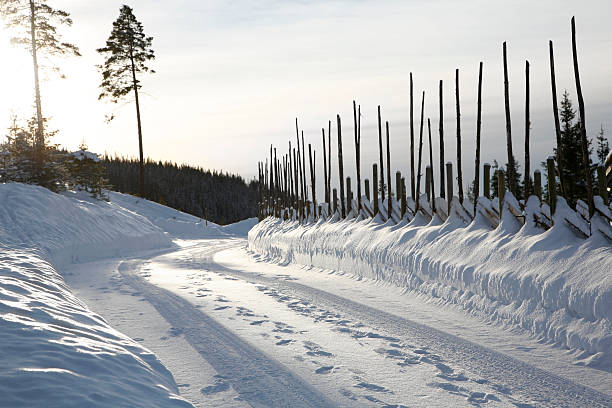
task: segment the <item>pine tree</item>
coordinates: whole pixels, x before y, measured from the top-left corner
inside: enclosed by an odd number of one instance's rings
[[[69,55],[80,56],[79,50],[75,45],[62,41],[61,37],[57,31],[57,27],[61,25],[72,26],[72,21],[68,12],[52,8],[47,4],[47,0],[1,0],[0,5],[0,13],[7,21],[7,27],[14,29],[16,33],[11,43],[25,46],[32,56],[33,63],[36,118],[36,124],[34,146],[35,160],[39,166],[44,166],[45,135],[44,130],[45,120],[42,111],[39,77],[40,66],[39,61],[40,54],[49,56],[62,55]],[[56,66],[52,69],[58,70]]]
[[[142,132],[139,97],[139,90],[142,86],[137,78],[137,74],[144,73],[154,73],[155,71],[149,68],[146,63],[155,58],[153,49],[151,48],[153,37],[145,36],[142,25],[134,16],[132,8],[125,5],[120,8],[120,15],[114,23],[110,36],[106,42],[106,47],[96,50],[106,57],[104,64],[98,67],[102,74],[103,79],[100,85],[102,89],[99,99],[108,98],[114,103],[116,103],[130,93],[134,92],[136,107],[140,159],[139,174],[139,195],[144,197],[144,159],[142,139]],[[113,116],[108,119],[112,120]]]
[[[602,124],[600,130],[600,131],[597,137],[597,158],[600,165],[604,165],[606,159],[608,155],[610,150],[607,138],[605,136],[605,132]]]

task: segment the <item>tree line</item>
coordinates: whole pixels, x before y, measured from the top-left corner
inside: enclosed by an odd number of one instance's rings
[[[221,172],[206,170],[196,167],[168,162],[155,161],[148,159],[144,163],[144,168],[147,175],[144,186],[142,197],[219,224],[227,224],[239,221],[246,218],[257,216],[258,185],[256,181],[247,182],[240,176]],[[106,171],[109,181],[117,191],[136,195],[140,193],[139,173],[140,169],[140,160],[118,157],[104,156],[101,162]]]

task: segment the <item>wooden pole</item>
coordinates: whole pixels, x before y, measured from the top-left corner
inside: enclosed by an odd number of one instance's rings
[[[413,115],[414,111],[413,106],[413,77],[411,72],[410,75],[410,152],[411,158],[410,162],[411,168],[411,195],[412,199],[416,201],[415,198],[415,179],[414,146],[414,132]]]
[[[317,215],[316,186],[316,150],[313,154],[311,145],[309,142],[309,159],[310,167],[311,181],[312,195],[312,199],[314,214],[313,219],[317,219]]]
[[[342,146],[341,123],[340,115],[337,115],[337,121],[338,143],[338,157],[339,165],[338,163],[339,173],[340,199],[341,207],[341,214],[342,218],[346,218],[345,194],[344,193],[344,176],[343,165]]]
[[[580,119],[581,142],[581,146],[583,161],[583,170],[585,174],[585,179],[587,186],[589,217],[592,217],[594,213],[593,188],[593,182],[590,167],[590,160],[588,150],[587,133],[586,135],[585,109],[580,80],[576,41],[575,17],[572,17],[571,21],[572,43],[573,62],[576,86],[579,107]]]
[[[430,161],[429,165],[431,169],[430,187],[431,195],[431,202],[432,208],[435,208],[435,187],[433,167],[433,151],[431,131],[431,123],[429,117],[427,121],[428,125],[428,129],[429,151],[429,157]]]
[[[518,193],[515,188],[516,186],[516,176],[514,172],[515,167],[514,162],[514,158],[512,148],[512,139],[510,107],[509,92],[509,84],[508,77],[507,60],[506,42],[503,43],[503,57],[504,79],[505,110],[506,125],[507,143],[508,167],[507,172],[508,170],[509,190],[518,198]]]
[[[490,188],[490,171],[491,167],[489,163],[484,163],[483,187],[484,192],[483,190],[484,195],[487,199],[491,199]]]
[[[324,181],[325,201],[328,205],[329,203],[329,186],[327,182],[328,178],[327,173],[327,153],[325,137],[325,130],[323,127],[322,130],[323,153],[324,162],[323,160],[324,167]]]
[[[445,172],[444,149],[444,137],[443,114],[443,82],[441,79],[439,82],[439,127],[440,149],[440,196],[445,199]]]
[[[541,203],[542,197],[542,190],[541,177],[541,173],[539,170],[535,170],[534,175],[534,193],[539,199]]]
[[[462,168],[461,155],[461,134],[460,107],[459,84],[459,69],[456,69],[455,81],[456,89],[456,119],[457,141],[457,160],[458,188],[459,200],[461,204],[463,204],[464,198],[463,191]]]
[[[424,112],[424,105],[425,93],[423,90],[422,97],[422,101],[420,121],[419,145],[418,160],[417,186],[416,189],[416,200],[415,211],[418,211],[420,206],[420,198],[421,190],[420,192],[421,180],[422,150],[423,140]]]
[[[305,193],[304,179],[304,175],[302,171],[302,158],[300,144],[299,134],[298,119],[296,117],[296,129],[297,151],[297,164],[299,172],[299,193],[301,193],[299,200],[299,218],[302,219],[304,215]]]
[[[524,198],[526,202],[529,197],[531,193],[530,188],[531,181],[530,176],[530,147],[529,143],[530,133],[530,125],[531,127],[530,118],[530,66],[529,61],[526,61],[525,70],[526,81],[525,112],[525,163],[524,174],[525,172],[524,181]]]
[[[401,189],[398,191],[401,191],[401,208],[402,218],[404,217],[407,211],[407,203],[406,190],[405,179],[403,176],[401,179]]]
[[[561,130],[560,126],[558,104],[557,99],[556,78],[555,73],[554,56],[553,43],[551,39],[549,42],[550,70],[551,80],[552,104],[556,138],[557,146],[556,157],[559,180],[559,186],[561,194],[565,195],[563,175],[563,148],[561,140]]]
[[[556,192],[555,173],[555,167],[554,160],[551,156],[547,160],[547,179],[548,184],[547,185],[549,201],[549,205],[551,213],[551,215],[555,213],[556,207],[556,198],[557,190]]]
[[[605,205],[608,206],[608,197],[607,184],[607,180],[605,172],[605,168],[602,166],[598,166],[597,169],[597,176],[598,180],[599,194],[602,198],[604,202]]]
[[[371,200],[370,189],[369,179],[366,178],[364,181],[365,187],[365,192],[367,200],[369,201]]]
[[[450,218],[450,216],[451,204],[453,196],[453,184],[454,184],[452,168],[452,163],[447,161],[446,166],[446,173],[447,181],[446,179],[447,193],[446,191],[447,199],[447,213]]]
[[[474,214],[476,214],[476,209],[479,196],[480,186],[480,156],[481,138],[481,134],[482,90],[482,84],[483,62],[480,62],[479,67],[478,93],[477,106],[477,121],[476,144],[475,170],[474,187]],[[484,195],[488,197],[488,192]]]
[[[387,196],[388,202],[388,218],[391,219],[392,217],[392,201],[391,178],[390,154],[389,123],[390,122],[386,121],[386,132],[387,154],[387,178],[388,192]]]
[[[431,168],[430,166],[426,166],[425,179],[425,187],[427,199],[428,202],[431,203]]]
[[[401,188],[401,173],[400,171],[396,171],[396,197],[399,202],[401,199],[401,194],[400,196]]]
[[[328,150],[329,148],[328,157],[328,178],[326,182],[328,186],[328,192],[331,192],[332,167],[332,154],[331,133],[331,119],[328,123]]]
[[[374,180],[374,188],[379,189],[380,187],[381,193],[381,197],[384,202],[385,198],[385,190],[384,186],[385,182],[384,175],[383,150],[382,128],[381,113],[381,109],[379,104],[378,107],[378,122],[379,144],[380,168],[380,185],[376,185],[378,180]]]
[[[375,162],[373,165],[373,175],[372,180],[374,180],[372,193],[373,191],[373,218],[379,211],[379,206],[378,191],[379,191],[376,185],[377,183],[378,178],[377,169],[377,165]]]
[[[292,149],[293,155],[293,163],[294,181],[295,199],[295,203],[296,215],[299,216],[300,203],[299,194],[299,177],[296,156],[296,149],[294,148]]]
[[[302,129],[301,133],[302,145],[302,161],[304,180],[304,197],[307,202],[308,200],[308,190],[306,186],[306,179],[305,154],[304,133]]]
[[[335,214],[338,210],[338,199],[337,190],[335,187],[333,190],[333,211]]]
[[[500,221],[501,221],[503,209],[505,193],[506,192],[505,179],[503,171],[504,170],[498,169],[497,173],[498,185],[498,191],[499,209],[499,213]]]
[[[346,180],[347,204],[347,217],[350,213],[352,209],[352,195],[351,182],[351,178],[347,176]]]
[[[356,159],[357,193],[357,212],[360,213],[362,208],[361,203],[361,186],[360,163],[360,120],[361,116],[360,111],[360,105],[357,110],[355,101],[353,101],[354,117],[354,123],[355,129],[354,133],[355,137],[355,149]]]

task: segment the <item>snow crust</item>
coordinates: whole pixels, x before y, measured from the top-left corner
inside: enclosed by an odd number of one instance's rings
[[[0,185],[0,363],[0,406],[57,407],[189,407],[193,405],[178,396],[178,389],[171,374],[159,361],[156,356],[133,340],[115,330],[71,293],[58,271],[68,264],[113,256],[125,255],[133,251],[173,246],[170,236],[148,218],[120,205],[135,199],[112,193],[110,202],[91,199],[84,194],[70,192],[59,195],[40,187],[11,183]],[[157,216],[161,220],[171,209],[159,209]]]
[[[248,234],[249,249],[271,260],[283,263],[296,263],[351,274],[360,278],[386,282],[428,296],[433,300],[454,304],[469,312],[515,329],[527,330],[539,339],[573,349],[578,363],[612,370],[612,245],[603,234],[595,233],[588,239],[581,238],[564,220],[577,217],[562,198],[558,202],[554,226],[546,231],[535,225],[533,214],[540,205],[530,199],[526,207],[526,222],[522,225],[508,208],[519,206],[511,196],[505,201],[503,216],[497,228],[493,229],[480,210],[469,224],[458,210],[455,201],[449,218],[443,222],[436,216],[431,220],[420,214],[410,222],[384,223],[379,219],[320,221],[303,225],[295,221],[285,221],[269,218],[256,225]]]

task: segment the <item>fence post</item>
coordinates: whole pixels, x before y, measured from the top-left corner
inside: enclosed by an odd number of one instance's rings
[[[548,157],[547,162],[547,172],[548,182],[547,186],[548,188],[549,206],[551,211],[551,215],[555,213],[556,207],[556,186],[555,175],[556,177],[554,159],[553,157]]]
[[[505,194],[506,190],[505,179],[503,170],[497,170],[498,188],[499,211],[500,221],[501,221],[502,214]]]
[[[597,174],[599,190],[599,194],[602,198],[604,202],[605,205],[608,206],[608,201],[607,182],[605,172],[605,168],[602,166],[598,166],[597,170]]]
[[[401,207],[402,219],[405,215],[407,210],[406,187],[405,183],[405,179],[403,176],[401,179]]]
[[[426,175],[425,179],[426,189],[426,193],[428,202],[431,203],[431,166],[427,166],[426,169]]]
[[[337,190],[335,187],[333,190],[333,211],[335,214],[338,210],[338,201]]]
[[[377,165],[375,162],[373,165],[373,191],[372,189],[373,195],[373,216],[374,218],[379,211],[378,189],[378,182]]]
[[[347,217],[350,212],[351,212],[352,206],[352,198],[351,181],[350,177],[346,177],[346,188],[347,196],[346,201],[347,199],[346,211]]]
[[[491,199],[490,188],[490,172],[491,166],[489,163],[485,163],[484,166],[484,176],[483,183],[484,195],[487,199]]]
[[[401,173],[402,172],[398,171],[396,173],[396,197],[399,202],[401,199]]]
[[[447,212],[448,216],[450,216],[451,204],[453,196],[453,187],[454,179],[453,181],[452,163],[447,161],[446,165],[447,187]]]
[[[538,195],[538,197],[541,202],[542,196],[541,175],[541,173],[539,170],[535,170],[534,175],[534,192],[537,197]]]
[[[366,178],[364,181],[365,187],[365,191],[366,197],[368,201],[371,199],[370,196],[370,190],[369,179]]]

